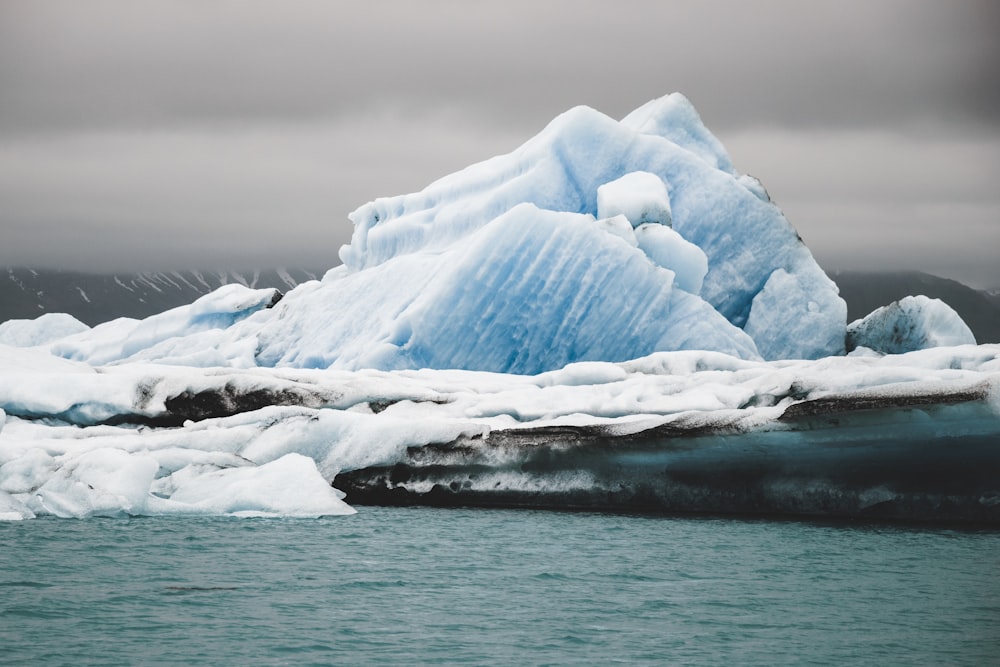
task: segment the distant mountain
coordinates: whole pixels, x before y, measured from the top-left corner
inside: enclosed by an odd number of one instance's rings
[[[90,326],[119,317],[143,318],[192,301],[224,284],[238,283],[255,288],[273,287],[285,292],[302,282],[323,277],[323,270],[284,269],[242,272],[226,271],[185,271],[103,274],[7,267],[0,269],[0,323],[9,319],[31,319],[48,312],[67,312]],[[875,309],[905,296],[921,294],[946,301],[968,323],[979,343],[1000,343],[1000,292],[981,292],[955,281],[920,272],[873,272],[840,271],[830,273],[848,304],[848,322],[863,317]]]
[[[49,312],[66,312],[90,326],[119,317],[143,318],[177,306],[190,303],[199,297],[225,284],[238,283],[254,288],[276,288],[285,292],[302,282],[321,277],[323,272],[297,269],[238,272],[232,271],[182,271],[104,274],[8,267],[0,269],[0,322],[10,319],[32,319]]]
[[[875,309],[905,296],[921,294],[944,301],[962,317],[972,330],[978,343],[1000,343],[1000,295],[995,296],[976,290],[956,281],[916,271],[892,272],[873,272],[839,271],[830,273],[830,277],[837,283],[848,306],[848,322],[863,317]]]

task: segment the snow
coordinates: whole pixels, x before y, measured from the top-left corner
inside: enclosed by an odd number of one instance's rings
[[[973,333],[957,313],[943,301],[920,295],[909,296],[878,309],[867,316],[848,325],[848,346],[852,349],[862,347],[886,354],[896,354],[936,347],[976,344]]]

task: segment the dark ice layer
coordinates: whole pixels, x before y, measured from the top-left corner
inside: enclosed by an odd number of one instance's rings
[[[352,504],[412,504],[450,506],[491,506],[682,513],[722,513],[963,522],[1000,523],[1000,421],[979,395],[967,393],[919,398],[906,405],[871,405],[851,399],[825,400],[823,405],[795,404],[780,420],[787,430],[736,431],[727,423],[658,427],[627,436],[615,436],[598,426],[510,430],[491,433],[483,439],[408,449],[406,459],[394,465],[371,467],[339,474],[334,482]]]

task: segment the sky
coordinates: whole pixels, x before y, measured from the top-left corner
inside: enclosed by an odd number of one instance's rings
[[[515,0],[500,2],[449,0],[340,2],[231,0],[115,1],[0,0],[0,265],[107,271],[335,266],[338,247],[350,239],[349,212],[375,197],[416,191],[449,172],[518,147],[564,110],[585,103],[617,119],[649,100],[677,90],[685,94],[730,152],[738,170],[758,176],[825,269],[922,270],[984,288],[1000,287],[1000,39],[1000,1],[918,0],[615,2]]]

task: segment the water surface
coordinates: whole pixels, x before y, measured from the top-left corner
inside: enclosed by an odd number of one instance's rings
[[[314,520],[167,518],[65,520],[46,518],[0,525],[0,663],[16,665],[176,665],[543,664],[875,664],[992,665],[1000,651],[1000,531],[883,524],[819,523],[721,518],[683,518],[509,510],[360,507],[356,516]]]

